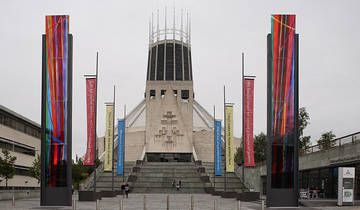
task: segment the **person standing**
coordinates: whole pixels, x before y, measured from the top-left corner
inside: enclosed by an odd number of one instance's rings
[[[125,195],[125,185],[123,183],[121,186],[121,191],[124,199]]]
[[[179,180],[178,185],[179,183],[179,188],[181,188],[181,183],[182,185],[181,180]]]

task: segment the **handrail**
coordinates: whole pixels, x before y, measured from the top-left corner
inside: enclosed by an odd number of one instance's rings
[[[86,190],[90,189],[93,185],[94,181],[94,171],[81,183],[80,184],[80,190]],[[97,179],[101,176],[99,176],[102,171],[103,173],[104,165],[102,161],[101,164],[96,168],[96,172],[97,176],[96,179]]]
[[[328,148],[321,148],[325,145],[321,144],[318,144],[310,146],[304,149],[300,149],[300,155],[303,155],[326,150],[342,146],[346,144],[353,144],[357,141],[360,141],[360,132],[356,132],[351,134],[337,138],[330,141],[330,144]],[[351,137],[351,139],[345,139],[349,137]]]

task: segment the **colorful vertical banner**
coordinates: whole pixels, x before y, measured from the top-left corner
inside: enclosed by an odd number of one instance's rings
[[[234,147],[233,128],[233,105],[227,105],[229,104],[225,105],[225,133],[226,131],[225,135],[226,139],[225,138],[226,146],[226,172],[234,172]]]
[[[45,16],[46,26],[46,45],[44,53],[45,71],[44,92],[43,90],[44,99],[42,108],[45,112],[42,122],[42,129],[45,129],[45,134],[42,139],[45,143],[45,186],[50,187],[62,187],[67,186],[67,165],[69,160],[67,158],[68,142],[71,137],[68,128],[69,122],[71,126],[71,83],[68,81],[72,73],[69,69],[69,16],[65,15]]]
[[[215,120],[214,131],[214,141],[215,149],[214,153],[215,161],[214,159],[215,167],[215,175],[217,176],[221,176],[222,174],[222,147],[221,130],[222,130],[221,125],[221,121],[219,120]]]
[[[94,146],[96,141],[95,133],[95,129],[96,107],[96,78],[86,78],[86,91],[87,113],[87,146],[86,153],[84,159],[84,165],[94,165],[95,146]]]
[[[271,15],[272,26],[271,39],[271,67],[269,75],[269,82],[271,86],[270,95],[270,116],[271,128],[270,132],[271,150],[271,182],[272,188],[294,188],[294,168],[296,136],[295,125],[296,118],[295,109],[295,83],[296,85],[295,76],[295,45],[295,15]]]
[[[105,156],[104,167],[104,171],[112,171],[113,151],[113,135],[114,109],[114,105],[112,104],[106,104],[106,122],[105,141]]]
[[[123,120],[119,120],[118,123],[118,134],[117,143],[118,141],[117,150],[117,175],[123,175],[124,173],[124,160],[125,134],[125,121]]]
[[[244,103],[244,135],[244,165],[248,167],[253,167],[255,166],[254,153],[254,149],[253,128],[253,116],[254,94],[254,79],[245,78],[244,81],[244,99],[243,97]]]

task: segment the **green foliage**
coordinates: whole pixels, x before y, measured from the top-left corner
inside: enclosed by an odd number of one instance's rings
[[[319,146],[320,151],[321,150],[325,150],[329,149],[335,145],[335,142],[331,141],[332,140],[337,136],[331,131],[329,131],[324,133],[323,133],[320,138],[317,142]]]
[[[298,125],[299,123],[299,147],[300,153],[304,153],[311,145],[311,136],[304,136],[303,133],[304,129],[310,124],[310,118],[308,112],[307,112],[305,107],[301,107],[299,110]]]
[[[266,147],[267,145],[266,140],[266,136],[263,132],[259,133],[261,134],[255,135],[254,140],[254,154],[255,162],[259,162],[267,160],[266,159]],[[242,163],[243,157],[243,152],[241,147],[239,147],[236,152],[235,155],[234,161],[239,165],[243,164]]]
[[[240,165],[242,164],[243,156],[242,148],[240,147],[238,147],[235,154],[234,159],[235,163],[239,165]]]
[[[76,164],[73,160],[72,165],[72,179],[74,187],[74,189],[78,189],[80,183],[84,180],[94,171],[94,167],[92,166],[85,166],[83,163],[83,161],[80,157],[78,161]],[[101,162],[97,157],[96,162],[96,167],[98,167],[101,163]]]
[[[41,177],[41,160],[40,155],[37,155],[36,159],[33,161],[32,166],[29,170],[30,176],[35,178],[36,180],[37,178],[38,183],[40,183]]]
[[[266,160],[267,149],[267,145],[266,136],[263,132],[259,133],[261,134],[255,135],[254,140],[254,154],[255,162],[261,162]]]
[[[0,155],[0,177],[1,177],[5,178],[6,182],[6,189],[8,185],[8,179],[11,179],[15,174],[15,168],[14,164],[16,160],[16,157],[12,156],[11,156],[9,151],[5,149],[2,150],[3,156],[1,157]]]

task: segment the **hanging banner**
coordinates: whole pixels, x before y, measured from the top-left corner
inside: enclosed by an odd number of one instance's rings
[[[215,146],[214,150],[215,154],[215,161],[214,159],[215,167],[215,175],[217,176],[221,176],[222,174],[222,148],[221,129],[221,121],[219,120],[215,120],[214,131],[214,138]]]
[[[117,156],[118,154],[117,163],[117,175],[123,175],[124,173],[124,155],[125,137],[125,121],[123,120],[119,120],[118,123],[118,134],[117,143],[118,141],[117,150]]]
[[[113,129],[114,105],[112,104],[107,104],[106,107],[106,122],[105,141],[105,156],[104,167],[104,171],[112,171],[113,151]]]
[[[245,79],[244,80],[244,114],[244,128],[243,126],[244,132],[244,165],[246,166],[253,167],[255,166],[254,153],[254,149],[253,128],[253,115],[254,93],[254,79],[251,79],[247,78]]]
[[[233,105],[226,105],[225,108],[225,128],[226,128],[225,132],[226,140],[225,138],[226,146],[226,172],[234,172],[234,149],[233,130]]]
[[[84,165],[94,165],[94,153],[95,145],[95,117],[96,110],[95,112],[96,106],[96,78],[87,78],[86,81],[86,92],[87,112],[87,146],[86,153],[84,159]]]

